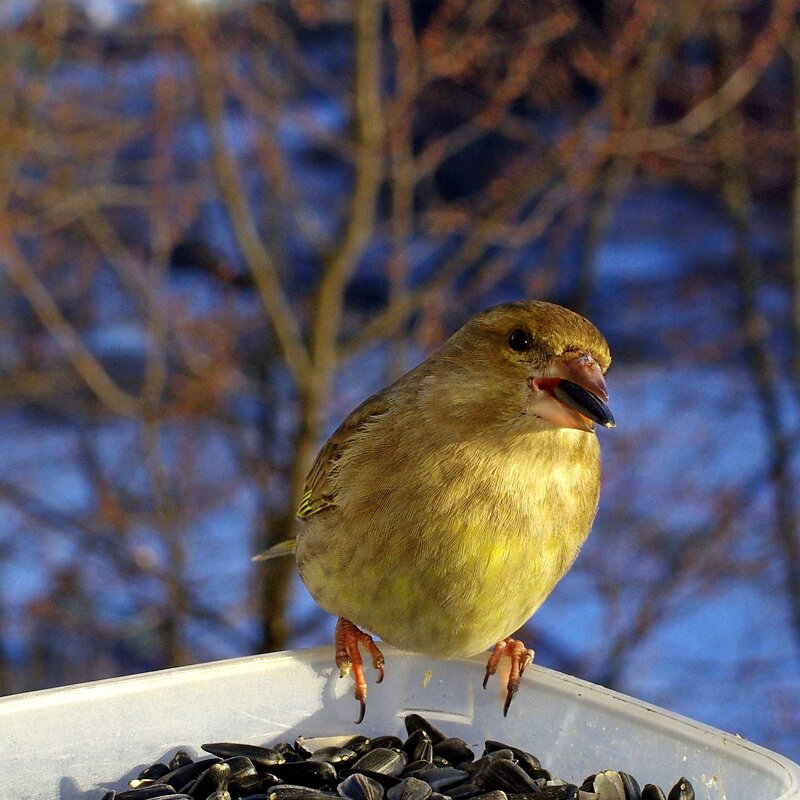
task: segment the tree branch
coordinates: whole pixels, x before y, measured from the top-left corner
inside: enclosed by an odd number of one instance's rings
[[[62,348],[78,374],[95,394],[112,412],[125,416],[135,417],[140,414],[142,406],[139,398],[124,391],[114,382],[99,362],[84,345],[78,333],[61,312],[49,291],[38,277],[19,247],[8,227],[8,218],[0,213],[0,257],[4,262],[6,271],[13,282],[26,298],[44,326]]]
[[[299,322],[280,283],[277,263],[259,235],[257,227],[238,168],[225,140],[224,131],[224,95],[216,48],[206,29],[199,10],[181,3],[184,37],[193,59],[200,96],[211,145],[211,161],[213,172],[237,239],[275,333],[280,348],[286,362],[299,385],[306,384],[312,372],[309,354],[304,344]]]

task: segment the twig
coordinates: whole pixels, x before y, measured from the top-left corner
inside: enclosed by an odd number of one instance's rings
[[[373,230],[378,192],[383,174],[383,112],[381,100],[381,31],[382,5],[371,0],[355,0],[355,88],[353,100],[353,118],[356,140],[355,185],[350,199],[348,217],[343,233],[324,269],[315,300],[316,315],[311,335],[311,351],[315,371],[330,375],[337,361],[336,344],[343,306],[344,290],[357,265],[357,261]]]
[[[139,398],[124,391],[117,385],[90,351],[86,348],[77,332],[64,316],[49,291],[41,281],[22,252],[8,226],[8,218],[0,213],[0,257],[9,276],[28,301],[44,326],[59,344],[77,372],[98,398],[112,412],[125,416],[135,417],[139,415],[142,405]]]
[[[299,322],[280,283],[278,265],[260,236],[237,165],[225,141],[224,130],[224,95],[217,52],[201,16],[202,11],[181,2],[184,38],[193,57],[196,77],[211,145],[211,159],[213,172],[235,233],[286,362],[299,386],[305,384],[312,373],[311,358],[304,344]]]
[[[606,141],[599,142],[596,146],[611,153],[630,155],[646,151],[657,151],[677,147],[707,131],[727,113],[739,105],[755,86],[793,29],[795,15],[800,5],[797,0],[777,0],[768,23],[758,34],[740,66],[733,71],[717,90],[694,106],[674,123],[630,131],[612,133]]]
[[[795,28],[788,43],[788,48],[793,68],[793,88],[794,104],[793,123],[794,145],[794,182],[792,200],[792,276],[793,280],[792,293],[792,332],[794,343],[794,360],[793,367],[795,386],[800,388],[800,30]]]
[[[783,554],[782,564],[796,642],[800,645],[800,539],[797,534],[794,481],[791,467],[792,449],[782,421],[780,385],[775,362],[767,341],[768,330],[758,306],[759,265],[748,241],[752,204],[752,199],[745,166],[744,137],[744,119],[739,109],[719,113],[720,125],[718,140],[721,162],[723,195],[733,224],[736,244],[734,260],[740,291],[740,314],[745,343],[745,355],[751,372],[769,448],[768,469],[773,488],[773,505],[775,516],[774,535]],[[727,52],[735,52],[741,35],[738,19],[721,10],[717,16],[717,29]]]

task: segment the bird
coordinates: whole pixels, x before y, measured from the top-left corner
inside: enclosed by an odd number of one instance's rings
[[[525,668],[532,662],[535,653],[512,635],[532,616],[573,563],[594,522],[600,491],[600,450],[594,426],[615,427],[604,377],[612,358],[601,332],[583,316],[562,306],[542,301],[517,301],[494,306],[473,317],[422,363],[357,406],[323,444],[308,474],[297,515],[302,522],[296,540],[280,543],[256,559],[294,552],[301,579],[316,602],[337,619],[334,637],[336,663],[341,677],[352,673],[361,723],[366,709],[367,688],[362,651],[368,653],[380,683],[386,661],[374,636],[402,650],[443,658],[470,657],[490,650],[483,688],[505,655],[511,660],[503,712],[507,714]]]

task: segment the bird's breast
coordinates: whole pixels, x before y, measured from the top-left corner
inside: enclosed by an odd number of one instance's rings
[[[572,562],[588,532],[595,513],[599,488],[599,454],[595,435],[572,430],[553,430],[497,441],[447,442],[421,450],[412,465],[398,450],[386,454],[381,465],[384,478],[378,485],[359,472],[367,463],[349,462],[335,513],[312,518],[300,540],[300,565],[306,584],[322,606],[365,627],[399,647],[442,656],[475,654],[517,629],[535,611]]]

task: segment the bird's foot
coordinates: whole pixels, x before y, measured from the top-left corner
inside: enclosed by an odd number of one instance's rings
[[[511,637],[507,637],[502,641],[497,643],[488,660],[482,688],[486,688],[489,678],[496,673],[502,655],[508,655],[511,662],[511,668],[506,687],[507,691],[502,714],[507,715],[511,702],[519,687],[520,679],[525,669],[534,660],[534,650],[525,647],[524,643]]]
[[[372,658],[373,666],[378,674],[376,682],[380,683],[384,676],[384,656],[370,635],[362,631],[347,619],[340,617],[337,622],[334,635],[336,663],[340,672],[340,677],[345,677],[352,672],[355,686],[354,695],[360,704],[360,712],[356,724],[361,723],[365,713],[367,690],[367,684],[364,674],[362,657],[358,645],[364,645],[368,650]]]

